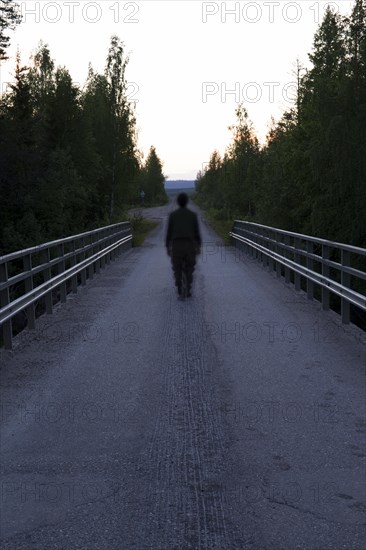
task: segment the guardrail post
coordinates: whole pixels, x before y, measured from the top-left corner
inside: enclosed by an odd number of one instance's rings
[[[244,253],[248,255],[249,256],[253,255],[252,254],[252,247],[247,243],[243,243],[242,242],[243,246]],[[245,237],[245,233],[243,236]]]
[[[111,253],[111,260],[114,261],[117,253],[117,248],[113,249]],[[114,236],[112,241],[113,243],[114,244],[118,239],[121,235],[121,229],[119,229],[118,234]]]
[[[4,344],[5,349],[12,349],[12,320],[10,319],[2,324],[2,332]],[[10,300],[9,291],[9,286],[0,291],[0,307],[3,307],[9,304]],[[8,283],[8,276],[7,263],[5,262],[0,265],[0,283]]]
[[[100,261],[100,258],[95,261],[95,273],[98,274],[100,273],[101,259]],[[93,254],[99,252],[100,250],[100,245],[94,241],[93,242]],[[99,239],[98,235],[96,238],[96,241],[100,240]],[[94,239],[94,236],[93,237]]]
[[[116,256],[116,249],[113,249],[111,253],[111,260],[114,261]],[[118,240],[120,233],[117,234],[117,235],[113,237],[112,242],[113,244]]]
[[[312,280],[306,279],[307,297],[310,301],[314,299],[314,284]],[[308,269],[313,271],[314,264],[313,259],[308,256],[307,255],[306,261],[306,265]],[[313,242],[311,241],[307,241],[307,253],[309,254],[313,254]]]
[[[267,259],[268,258],[266,254],[265,253],[261,253],[261,257],[262,265],[265,269],[266,268],[268,264]],[[264,238],[263,238],[265,234],[265,230],[261,230],[260,238],[259,239],[260,243],[258,243],[264,247],[265,245],[266,247]]]
[[[59,264],[58,262],[57,270],[58,274],[64,273],[65,269],[64,249],[64,245],[63,243],[59,245],[58,250],[58,255],[60,259]],[[60,301],[65,304],[67,297],[67,291],[66,282],[64,282],[60,284]]]
[[[116,246],[118,247],[114,249],[113,254],[113,259],[116,259],[120,252],[121,247],[120,246]],[[115,243],[119,238],[121,238],[123,233],[123,229],[121,228],[120,227],[119,232],[115,239]]]
[[[84,236],[81,240],[81,250],[82,248],[81,257],[81,261],[85,260],[86,256],[85,249],[85,240]],[[82,286],[86,286],[86,268],[82,269],[80,274],[81,276],[81,284]]]
[[[24,272],[29,272],[29,277],[26,278],[24,282],[25,284],[25,294],[33,290],[33,286],[32,263],[32,258],[31,254],[27,254],[27,255],[23,257],[23,268]],[[27,325],[28,329],[33,330],[35,329],[35,307],[33,302],[25,310],[27,318]]]
[[[264,238],[266,235],[266,230],[261,230],[260,241],[261,246],[266,247],[268,247]],[[262,261],[262,264],[264,268],[268,268],[268,256],[264,253],[263,252],[261,257]]]
[[[275,262],[276,268],[276,274],[279,279],[281,276],[281,264],[280,262],[276,260]],[[278,245],[276,243],[275,248],[275,250],[277,254],[281,254],[282,252],[282,248]],[[278,232],[276,235],[275,233],[275,238],[276,242],[282,242],[281,236]]]
[[[285,267],[285,281],[286,283],[290,283],[291,281],[290,268],[286,266]],[[288,246],[290,245],[290,237],[287,235],[285,235],[285,245]],[[284,254],[285,258],[290,258],[290,253],[286,248]]]
[[[262,251],[258,251],[258,257],[257,255],[258,260],[262,265],[263,267],[263,255]],[[258,244],[262,244],[261,241],[261,237],[260,235],[256,237],[256,243]],[[259,229],[255,232],[260,233],[261,230]]]
[[[250,229],[251,228],[247,228],[246,224],[245,227],[246,237],[250,240],[254,242],[257,242],[255,237],[252,237]],[[251,257],[254,259],[258,260],[259,254],[257,250],[257,249],[252,246],[250,247],[251,251]]]
[[[329,310],[329,290],[323,287],[322,288],[322,304],[323,310]],[[322,256],[323,260],[328,260],[330,257],[330,250],[328,245],[327,245],[322,244]],[[325,264],[322,261],[322,273],[325,277],[329,277],[330,270],[329,266]]]
[[[248,255],[252,258],[254,258],[254,249],[249,243],[248,245]],[[242,235],[246,238],[248,239],[249,237],[248,232],[245,227],[242,230]]]
[[[125,249],[126,251],[128,247],[128,243],[125,243],[125,244],[118,247],[117,252],[117,256],[119,256]],[[127,236],[128,232],[128,226],[129,228],[128,224],[123,230],[123,236]]]
[[[52,314],[53,309],[52,296],[52,290],[46,293],[45,296],[46,313],[48,314]],[[42,263],[45,264],[49,264],[50,260],[50,249],[48,248],[43,251],[42,256]],[[43,269],[43,277],[45,282],[51,280],[52,276],[51,272],[51,268],[48,266]]]
[[[295,290],[300,291],[301,289],[301,275],[295,271],[294,276]],[[297,252],[295,251],[294,256],[294,260],[297,264],[301,265],[301,255]],[[295,250],[299,250],[300,250],[301,246],[301,241],[299,238],[295,238],[294,241]]]
[[[274,268],[274,261],[272,257],[268,257],[268,263],[269,271],[272,272],[273,272]],[[269,241],[268,246],[269,251],[274,251],[275,249],[275,245],[273,242]],[[271,240],[272,239],[272,235],[268,234],[268,236]]]
[[[71,243],[72,255],[70,258],[70,267],[72,267],[76,265],[76,241],[74,238]],[[78,289],[77,290],[78,285],[77,278],[77,274],[76,274],[71,277],[71,284],[72,292],[76,294]]]
[[[260,253],[257,249],[253,247],[253,258],[257,260],[259,263],[261,260]],[[252,236],[252,232],[250,228],[248,228],[249,237],[254,243],[258,244],[258,237],[254,236]]]
[[[106,258],[104,254],[100,259],[100,268],[103,269],[105,268],[106,262]],[[102,246],[100,243],[99,245],[99,249],[101,252],[102,248]],[[105,237],[105,230],[103,233],[103,237]]]
[[[110,244],[111,244],[112,240],[110,235],[111,231],[109,228],[107,232],[108,237],[106,243],[107,248]],[[111,252],[108,252],[105,256],[107,265],[110,264],[111,256]]]
[[[242,243],[243,245],[243,247],[244,253],[248,255],[248,256],[252,256],[252,248],[250,245],[246,243]],[[238,226],[238,233],[245,238],[247,237],[246,232],[245,234],[245,229],[242,228],[244,227]]]
[[[241,235],[242,234],[241,229],[239,226],[238,228],[234,222],[233,226],[232,231]],[[237,239],[232,239],[232,242],[234,246],[240,250],[242,249],[239,245],[245,243],[240,243],[240,241],[235,240]]]
[[[90,247],[89,252],[87,256],[88,258],[92,256],[93,256],[94,251],[93,242],[93,236],[94,235],[90,234],[90,241],[89,245]],[[92,263],[88,268],[88,277],[89,279],[93,279],[94,273],[94,263]]]
[[[346,324],[350,324],[350,305],[349,301],[344,298],[341,298],[341,313],[342,323]],[[341,285],[351,289],[351,275],[342,269],[341,274]],[[342,249],[341,254],[341,261],[342,267],[350,267],[350,251]]]

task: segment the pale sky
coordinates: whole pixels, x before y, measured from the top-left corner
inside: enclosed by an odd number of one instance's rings
[[[48,45],[55,63],[68,69],[74,81],[84,86],[90,61],[95,71],[103,72],[111,35],[116,33],[123,41],[130,60],[125,74],[130,86],[128,92],[131,101],[136,101],[137,124],[139,131],[138,146],[146,155],[151,144],[155,146],[168,179],[195,179],[196,173],[206,165],[214,148],[223,154],[232,137],[227,127],[235,122],[235,110],[238,102],[243,100],[260,142],[264,142],[272,116],[278,118],[282,112],[291,106],[294,95],[294,76],[291,74],[297,57],[304,66],[309,66],[308,54],[311,50],[314,33],[322,19],[326,5],[330,4],[341,13],[350,13],[354,2],[346,0],[336,2],[296,1],[201,2],[196,0],[174,1],[139,0],[135,1],[39,1],[27,0],[19,3],[23,14],[23,23],[11,35],[10,60],[0,67],[1,90],[5,90],[14,73],[16,48],[20,48],[22,63],[26,63],[40,40]]]

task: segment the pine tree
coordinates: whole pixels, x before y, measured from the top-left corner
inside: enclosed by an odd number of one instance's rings
[[[0,7],[0,61],[6,59],[7,59],[6,50],[10,43],[10,38],[6,34],[7,29],[14,30],[17,25],[21,23],[21,16],[19,13],[19,6],[12,0],[1,0]]]
[[[227,151],[227,163],[228,168],[224,174],[228,180],[225,184],[224,200],[227,207],[232,211],[239,210],[245,215],[250,215],[254,207],[254,190],[249,186],[248,175],[250,166],[254,163],[254,159],[259,153],[259,145],[258,140],[255,134],[253,125],[249,119],[248,113],[243,104],[239,104],[236,110],[237,123],[229,127],[233,135],[233,140]]]
[[[20,55],[18,51],[16,62],[15,83],[10,87],[11,91],[1,97],[0,104],[0,204],[1,231],[2,229],[0,248],[3,253],[34,244],[40,235],[40,230],[34,217],[32,217],[34,197],[34,183],[39,172],[39,165],[40,161],[36,145],[36,139],[33,122],[33,102],[31,88],[28,77],[29,68],[21,65]]]
[[[157,154],[154,146],[151,146],[145,163],[142,169],[139,182],[141,191],[145,192],[145,203],[155,204],[158,203],[163,203],[167,202],[167,197],[164,186],[165,178],[163,171],[163,165]]]
[[[135,192],[134,188],[138,172],[137,149],[136,143],[137,139],[135,127],[136,122],[132,107],[127,98],[127,84],[125,73],[129,58],[125,56],[123,42],[114,34],[111,38],[111,43],[107,58],[105,73],[109,88],[110,126],[111,130],[110,147],[110,178],[110,221],[113,217],[116,205],[119,210],[130,200]]]

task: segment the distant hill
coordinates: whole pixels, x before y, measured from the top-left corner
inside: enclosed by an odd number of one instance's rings
[[[165,189],[169,190],[184,189],[194,189],[195,187],[195,181],[193,180],[166,180],[165,183]]]

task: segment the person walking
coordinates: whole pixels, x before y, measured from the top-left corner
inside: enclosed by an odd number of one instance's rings
[[[187,207],[188,197],[187,193],[180,193],[177,198],[178,208],[169,215],[165,244],[167,249],[167,253],[171,258],[172,265],[175,281],[178,293],[178,297],[182,298],[182,273],[184,263],[187,279],[187,296],[191,297],[191,290],[193,279],[193,274],[196,262],[196,256],[200,253],[201,241],[201,237],[197,215]]]

